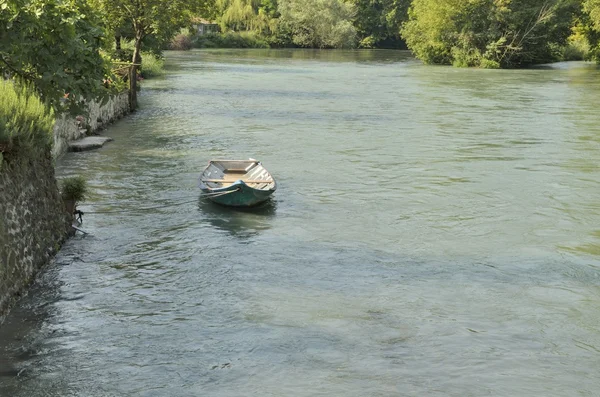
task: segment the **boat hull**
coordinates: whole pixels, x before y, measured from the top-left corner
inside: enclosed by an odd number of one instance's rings
[[[201,186],[201,190],[205,193],[208,199],[216,203],[227,206],[238,207],[250,207],[255,206],[269,199],[275,190],[262,190],[252,188],[240,180],[226,187],[213,189],[205,186]]]

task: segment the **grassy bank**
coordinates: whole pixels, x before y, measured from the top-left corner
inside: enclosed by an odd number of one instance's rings
[[[150,78],[165,75],[164,66],[164,62],[161,56],[149,51],[142,51],[141,54],[142,60],[140,70],[140,75],[144,78]],[[109,55],[114,60],[122,62],[130,63],[133,56],[134,47],[134,42],[123,40],[121,43],[121,49],[117,50],[113,48]]]
[[[39,149],[47,149],[52,143],[54,116],[53,111],[42,103],[38,96],[29,88],[17,85],[9,81],[0,81],[0,152],[26,151],[35,153]]]
[[[164,60],[152,53],[146,52],[142,52],[142,64],[141,68],[140,73],[143,78],[149,78],[161,76],[165,74],[164,65]]]

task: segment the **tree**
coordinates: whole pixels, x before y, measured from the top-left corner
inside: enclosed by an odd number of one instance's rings
[[[400,36],[400,31],[402,23],[408,19],[408,9],[410,5],[410,0],[349,0],[355,6],[356,14],[353,22],[357,31],[359,46],[365,48],[379,47],[383,45],[400,46],[404,45]]]
[[[411,50],[426,63],[453,64],[457,66],[494,67],[516,67],[556,60],[558,53],[557,49],[564,45],[571,32],[570,28],[579,12],[578,0],[414,0],[409,11],[409,21],[403,25],[402,34]]]
[[[276,5],[272,1],[266,0],[216,0],[217,19],[223,31],[231,30],[232,31],[250,31],[267,34],[270,33],[274,26],[274,10],[276,10]]]
[[[132,28],[134,43],[134,51],[132,57],[132,66],[130,72],[130,106],[133,111],[137,106],[137,92],[136,88],[137,72],[141,59],[141,53],[142,45],[151,37],[162,46],[167,44],[170,40],[182,27],[187,26],[192,14],[207,9],[211,0],[171,0],[167,1],[161,0],[91,0],[97,9],[101,10],[107,26],[114,29],[127,24]]]
[[[585,20],[584,25],[585,25],[586,35],[590,44],[591,50],[591,57],[600,63],[600,0],[584,0],[583,7],[585,14],[583,19]]]
[[[66,101],[68,106],[74,106],[85,99],[96,98],[105,93],[102,84],[107,68],[99,52],[102,31],[96,15],[84,0],[0,0],[0,75],[18,78],[32,83],[44,101],[58,110],[63,109],[62,101]]]
[[[279,17],[279,29],[290,34],[294,44],[302,47],[323,48],[351,48],[355,46],[356,30],[351,22],[355,14],[354,5],[338,0],[279,0],[278,5]]]
[[[278,17],[276,0],[216,0],[212,16],[219,24],[222,31],[245,32],[251,32],[266,37],[271,35],[277,30],[277,19]]]
[[[583,3],[584,9],[589,15],[592,23],[595,29],[600,31],[600,0],[585,0]]]

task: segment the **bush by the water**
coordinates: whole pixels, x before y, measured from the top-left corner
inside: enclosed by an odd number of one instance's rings
[[[193,39],[193,46],[196,48],[269,48],[269,45],[265,39],[261,38],[254,34],[249,32],[229,32],[225,33],[211,33],[198,36]]]
[[[161,76],[165,74],[164,67],[164,61],[152,53],[146,52],[142,52],[142,62],[141,69],[140,73],[143,78],[148,78],[152,77]]]
[[[566,46],[562,50],[562,54],[561,59],[564,61],[578,61],[585,60],[588,56],[590,49],[588,43],[583,41],[569,41]]]
[[[84,200],[87,193],[87,184],[84,178],[80,176],[66,178],[61,181],[61,193],[63,200],[68,201],[78,202]]]
[[[10,81],[0,81],[0,145],[6,151],[47,149],[52,143],[54,119],[53,111],[49,107],[45,106],[34,91],[30,88],[16,84]]]
[[[189,35],[184,33],[179,33],[181,34],[176,35],[171,41],[169,45],[169,49],[174,50],[185,51],[189,50],[193,47],[192,42],[192,40]]]
[[[141,51],[141,61],[140,74],[143,78],[147,78],[165,75],[164,66],[164,62],[159,53],[148,51]],[[123,62],[129,63],[132,61],[134,49],[134,41],[123,40],[121,43],[121,50],[112,50],[111,55],[113,59]]]
[[[579,61],[587,59],[590,55],[591,47],[587,36],[586,38],[587,28],[579,24],[572,28],[573,32],[567,41],[567,44],[562,48],[561,55],[561,60],[566,61]]]
[[[567,44],[567,39],[571,33],[572,22],[579,11],[576,2],[555,0],[491,1],[419,0],[413,0],[409,13],[410,19],[403,26],[401,34],[414,54],[426,63],[443,64],[451,64],[462,67],[511,68],[556,61],[561,57],[560,49]]]

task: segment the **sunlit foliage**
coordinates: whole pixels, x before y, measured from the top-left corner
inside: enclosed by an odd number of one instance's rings
[[[221,28],[222,32],[249,32],[266,37],[273,34],[277,28],[277,4],[276,0],[216,0],[213,12],[213,16]]]
[[[355,46],[356,38],[356,30],[352,23],[355,13],[355,9],[350,3],[346,3],[340,0],[278,0],[278,10],[280,14],[279,23],[280,30],[289,34],[294,44],[301,47],[324,48],[350,48]]]
[[[590,45],[590,52],[591,58],[595,59],[600,64],[600,0],[584,0],[583,5],[585,13],[585,20],[587,23],[586,35]]]
[[[403,44],[400,34],[400,25],[408,19],[408,10],[411,0],[349,0],[348,2],[354,5],[356,12],[353,23],[357,31],[357,36],[359,47],[366,48],[371,48],[383,45],[388,46],[402,46]]]
[[[33,84],[43,100],[57,109],[64,109],[63,102],[67,105],[73,105],[85,98],[95,98],[104,93],[102,83],[107,68],[99,52],[102,33],[96,13],[82,0],[0,0],[0,76],[23,79]]]
[[[0,145],[5,146],[10,150],[26,150],[47,149],[52,142],[54,119],[53,111],[42,103],[34,90],[8,81],[0,81]]]
[[[577,0],[414,0],[409,11],[410,20],[404,25],[402,33],[409,46],[418,57],[427,63],[453,64],[457,66],[493,67],[517,67],[532,64],[548,62],[558,59],[560,54],[558,49],[563,47],[571,33],[570,29],[580,9]]]

